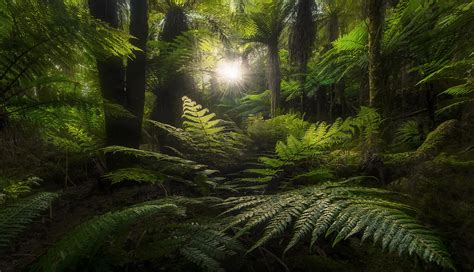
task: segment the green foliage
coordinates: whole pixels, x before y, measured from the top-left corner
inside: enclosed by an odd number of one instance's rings
[[[16,99],[23,98],[40,105],[45,103],[38,98],[47,86],[58,84],[75,82],[69,72],[79,59],[85,62],[93,60],[95,56],[104,57],[111,55],[125,56],[131,53],[133,48],[128,41],[130,37],[124,33],[113,29],[89,16],[83,6],[77,2],[57,3],[46,3],[34,0],[18,1],[10,1],[2,0],[0,13],[6,14],[0,38],[0,66],[4,68],[0,74],[1,103],[8,106]],[[49,103],[53,103],[52,99]]]
[[[180,155],[198,161],[205,161],[214,166],[223,166],[235,163],[238,158],[242,155],[242,151],[245,147],[246,138],[244,135],[233,122],[228,122],[219,119],[215,119],[216,113],[209,113],[209,110],[187,97],[183,97],[183,128],[181,129],[157,122],[151,121],[157,127],[164,130],[178,140],[182,147],[182,151],[172,148]]]
[[[3,204],[7,199],[11,199],[15,200],[21,195],[30,193],[34,187],[40,185],[40,182],[42,182],[42,179],[38,177],[30,177],[23,181],[13,181],[8,178],[0,178],[0,187],[4,193],[0,193],[0,204]]]
[[[334,179],[334,175],[333,172],[327,169],[323,168],[315,168],[317,169],[313,169],[308,172],[294,176],[292,179],[293,180],[309,179],[309,180],[317,182],[322,182]]]
[[[133,181],[151,183],[162,183],[166,178],[166,176],[158,171],[155,171],[143,168],[135,168],[124,168],[109,172],[102,177],[110,180],[112,184],[120,183],[126,181]]]
[[[220,262],[224,261],[228,257],[234,255],[242,250],[241,246],[237,241],[220,231],[204,225],[195,224],[190,224],[180,225],[173,234],[173,238],[178,245],[180,254],[189,261],[197,265],[205,271],[224,271],[221,267]],[[181,239],[182,243],[178,243]]]
[[[115,212],[111,212],[94,218],[78,226],[59,241],[43,256],[39,260],[32,271],[53,271],[62,270],[75,265],[82,258],[93,255],[104,243],[112,235],[125,230],[134,223],[159,213],[183,214],[183,210],[172,203],[168,203],[164,202],[160,204],[151,204],[147,205],[146,203]]]
[[[224,130],[225,127],[219,126],[220,120],[213,120],[216,115],[213,113],[209,113],[208,109],[201,106],[187,97],[183,97],[183,117],[186,121],[183,121],[183,125],[184,129],[190,133],[195,135],[198,139],[202,139],[202,141],[195,144],[201,148],[211,148],[215,144],[217,135]]]
[[[333,43],[333,48],[331,49],[322,56],[322,60],[318,63],[308,77],[306,88],[321,85],[329,85],[339,81],[345,76],[355,71],[367,69],[367,65],[366,46],[368,38],[365,22],[359,24],[348,33],[340,37],[335,41]]]
[[[472,44],[473,40],[472,35],[463,35],[465,29],[473,28],[474,8],[471,2],[459,1],[438,1],[431,3],[421,0],[402,1],[394,8],[387,8],[381,47],[383,63],[384,78],[396,81],[396,78],[404,77],[411,73],[415,73],[419,87],[442,80],[449,80],[450,87],[444,94],[463,94],[472,93]],[[368,42],[367,22],[363,21],[358,23],[348,33],[341,36],[332,44],[332,48],[316,59],[316,63],[309,74],[306,88],[335,84],[345,78],[352,82],[357,81],[359,85],[364,83],[362,79],[368,68],[367,48]],[[472,101],[472,97],[468,96],[464,101],[455,101],[449,104],[446,110],[458,107]],[[401,88],[409,88],[414,91],[408,84]],[[439,112],[445,110],[444,105]]]
[[[361,107],[360,111],[355,118],[351,121],[351,125],[355,128],[354,133],[359,139],[359,143],[362,147],[366,147],[375,144],[376,141],[380,141],[380,138],[378,136],[383,121],[381,116],[376,109],[367,107]]]
[[[202,168],[203,166],[196,163],[195,162],[178,157],[172,156],[157,152],[150,151],[131,148],[119,146],[109,146],[102,149],[103,153],[120,153],[132,156],[138,158],[150,158],[156,161],[164,163],[168,162],[169,163],[173,163],[177,166],[182,167],[189,169],[193,169],[197,170]]]
[[[286,114],[284,115],[280,115],[270,119],[264,120],[263,116],[259,115],[247,119],[248,124],[247,127],[247,131],[254,142],[258,143],[258,147],[264,150],[268,150],[274,147],[277,142],[286,139],[290,134],[300,139],[309,127],[310,126],[308,122],[303,120],[298,114]]]
[[[260,93],[254,94],[247,94],[242,97],[239,102],[239,105],[229,111],[232,112],[236,112],[239,116],[243,117],[247,117],[251,115],[261,114],[265,116],[269,116],[271,100],[270,101],[271,93],[269,90],[264,90],[266,91]]]
[[[290,134],[285,141],[277,141],[275,148],[275,155],[271,157],[261,157],[260,160],[262,168],[246,169],[246,173],[257,174],[257,177],[247,177],[242,179],[243,181],[264,182],[268,182],[276,178],[281,178],[287,168],[292,168],[291,175],[296,176],[300,172],[308,168],[308,164],[313,168],[320,165],[318,161],[325,157],[336,146],[340,147],[344,144],[350,145],[352,140],[359,140],[359,147],[364,148],[368,145],[372,135],[376,135],[380,128],[382,121],[380,116],[375,109],[363,107],[355,118],[350,117],[344,120],[338,119],[332,124],[321,122],[310,125],[308,129],[302,134],[300,129],[295,130],[294,134]],[[307,178],[311,176],[313,171],[327,171],[324,169],[314,170],[314,169],[305,174]],[[305,163],[306,167],[300,167]]]
[[[38,217],[46,210],[50,207],[52,201],[59,196],[56,193],[42,192],[29,197],[18,200],[8,204],[6,206],[0,207],[0,249],[3,249],[11,243],[16,238]]]
[[[227,228],[232,228],[242,225],[238,230],[237,237],[259,226],[264,225],[263,235],[249,251],[256,249],[271,239],[278,237],[293,226],[291,239],[286,247],[285,252],[292,248],[306,236],[311,236],[311,247],[319,238],[333,236],[334,244],[357,234],[362,234],[362,241],[371,238],[376,243],[381,243],[383,249],[387,249],[391,252],[395,251],[401,254],[415,255],[428,262],[434,262],[441,266],[455,270],[450,258],[440,239],[436,237],[433,233],[418,223],[416,219],[404,212],[412,209],[408,206],[387,200],[382,197],[390,193],[384,190],[351,185],[345,181],[336,183],[325,183],[318,186],[308,187],[274,195],[248,196],[230,198],[224,201],[224,205],[231,207],[226,213],[239,211]]]
[[[352,139],[352,134],[354,121],[351,117],[345,120],[339,119],[331,125],[322,122],[310,125],[302,137],[297,137],[290,134],[285,142],[281,141],[277,142],[275,149],[275,157],[261,157],[260,160],[264,167],[259,169],[248,169],[247,172],[257,174],[261,176],[257,178],[245,178],[242,180],[249,181],[268,182],[283,172],[285,168],[294,166],[300,162],[304,163],[313,161],[326,153],[333,147],[344,143]]]
[[[210,189],[218,187],[223,178],[217,175],[219,171],[210,169],[205,165],[186,159],[157,152],[130,148],[118,146],[110,146],[102,149],[104,153],[119,153],[128,156],[132,158],[136,158],[133,163],[129,163],[126,167],[115,170],[103,175],[113,183],[119,183],[129,181],[142,182],[156,184],[160,184],[168,181],[179,182],[196,189],[202,194],[208,194]]]
[[[289,1],[278,0],[274,1],[262,1],[256,2],[254,6],[249,7],[248,16],[244,22],[247,22],[241,26],[242,35],[246,41],[259,43],[267,45],[277,42],[280,35],[284,29],[288,20],[289,14],[290,16],[293,7],[294,1]]]
[[[395,136],[394,140],[395,144],[408,144],[411,146],[417,147],[422,144],[423,139],[424,135],[422,126],[420,132],[420,124],[415,120],[409,120],[404,122],[398,127],[398,128],[395,134]]]
[[[119,153],[136,158],[135,164],[107,173],[104,177],[112,181],[112,183],[118,183],[128,181],[134,181],[150,183],[162,183],[165,181],[176,181],[196,188],[203,193],[208,193],[208,187],[216,187],[222,178],[215,175],[218,171],[210,169],[206,166],[190,160],[179,157],[172,156],[157,152],[136,149],[118,146],[110,146],[102,149],[104,153]]]

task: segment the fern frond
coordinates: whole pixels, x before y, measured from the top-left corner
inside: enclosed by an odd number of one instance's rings
[[[244,181],[256,181],[263,182],[270,181],[286,168],[303,161],[311,161],[325,153],[335,146],[340,145],[352,139],[353,135],[352,128],[356,123],[352,117],[345,120],[339,119],[330,125],[324,122],[310,125],[302,137],[298,138],[292,135],[287,136],[286,142],[280,141],[276,144],[274,157],[260,157],[259,160],[263,164],[263,168],[257,169],[248,169],[246,172],[260,175],[255,178],[245,178]]]
[[[157,152],[150,151],[131,148],[120,146],[109,146],[102,149],[103,153],[121,153],[137,157],[151,158],[155,159],[159,161],[165,161],[175,163],[182,166],[187,166],[187,168],[200,169],[204,167],[204,165],[200,165],[195,162],[178,157],[176,157]]]
[[[108,213],[94,218],[80,225],[70,232],[53,246],[45,255],[40,258],[37,264],[33,267],[33,271],[60,271],[74,264],[82,258],[86,257],[98,250],[109,237],[110,235],[124,230],[132,224],[147,217],[155,214],[161,212],[169,211],[173,214],[180,214],[184,212],[174,204],[170,203],[161,203],[161,205],[154,204],[150,205],[143,204],[116,212]]]
[[[143,168],[123,168],[107,173],[103,177],[110,180],[112,184],[120,183],[126,181],[134,181],[152,183],[160,183],[164,181],[167,176],[162,173],[156,171]]]
[[[370,238],[376,243],[380,243],[384,249],[387,248],[391,251],[396,251],[400,254],[416,255],[428,262],[434,262],[444,267],[454,268],[449,255],[441,241],[433,232],[426,229],[411,216],[407,212],[411,207],[384,199],[383,196],[391,193],[384,190],[353,185],[349,182],[332,182],[274,195],[229,198],[222,203],[230,207],[229,212],[241,211],[228,226],[231,227],[242,226],[238,231],[237,235],[241,235],[259,225],[266,225],[263,235],[251,249],[254,249],[271,239],[289,230],[293,226],[292,235],[285,252],[293,247],[306,236],[311,236],[311,245],[315,243],[319,238],[335,234],[334,244],[357,234],[362,234],[362,240]]]
[[[51,201],[58,197],[58,193],[42,192],[32,196],[16,201],[4,207],[0,208],[0,249],[2,249],[10,244],[10,242],[16,238],[20,234],[38,217],[51,205]]]
[[[220,267],[220,262],[225,260],[225,258],[234,255],[242,250],[242,246],[237,241],[221,232],[208,226],[196,224],[179,225],[175,233],[176,236],[185,238],[183,245],[179,249],[180,254],[184,256],[189,261],[197,265],[206,271],[225,271]]]
[[[217,166],[234,163],[241,155],[241,151],[245,146],[245,137],[233,122],[225,121],[216,118],[216,114],[212,113],[206,108],[184,95],[183,99],[183,129],[177,128],[164,124],[152,121],[155,126],[165,131],[179,140],[181,147],[177,147],[181,153],[194,160],[210,162],[212,166]]]

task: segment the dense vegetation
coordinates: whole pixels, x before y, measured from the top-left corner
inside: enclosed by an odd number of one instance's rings
[[[0,271],[451,271],[473,271],[474,267],[474,37],[474,2],[465,0],[34,0],[0,0]]]

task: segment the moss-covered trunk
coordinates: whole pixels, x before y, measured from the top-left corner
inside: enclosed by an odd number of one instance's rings
[[[368,69],[369,87],[369,106],[378,108],[381,106],[380,102],[380,94],[382,90],[382,73],[381,69],[382,65],[381,47],[381,43],[383,31],[384,9],[384,0],[368,0],[368,32],[369,36],[368,45],[368,61],[369,65]]]
[[[268,45],[268,82],[269,88],[271,92],[271,115],[276,117],[277,112],[280,107],[281,93],[281,87],[280,85],[281,81],[281,77],[279,56],[279,52],[277,42],[274,42]]]

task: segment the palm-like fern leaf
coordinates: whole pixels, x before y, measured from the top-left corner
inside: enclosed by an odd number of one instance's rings
[[[161,204],[143,204],[132,207],[116,212],[108,213],[94,218],[80,225],[70,232],[52,247],[48,251],[44,256],[40,258],[33,271],[60,271],[80,260],[81,258],[93,253],[100,248],[109,237],[112,234],[125,229],[132,224],[147,217],[163,211],[169,211],[175,214],[183,213],[183,210],[179,208],[175,204],[162,202]]]
[[[285,251],[290,249],[307,236],[311,236],[311,244],[315,243],[319,238],[333,234],[335,235],[334,244],[357,234],[362,234],[362,241],[370,237],[375,243],[380,242],[383,248],[403,254],[416,255],[428,262],[434,262],[444,267],[453,268],[449,255],[438,237],[418,223],[416,219],[406,213],[411,207],[387,200],[381,197],[391,192],[383,190],[352,185],[346,182],[328,183],[275,195],[249,196],[230,198],[224,201],[223,205],[231,207],[228,212],[241,211],[229,225],[229,229],[241,225],[238,236],[260,225],[265,226],[262,238],[253,246],[252,250],[288,230],[293,226],[291,239]]]
[[[14,239],[32,223],[34,219],[41,215],[51,204],[51,201],[55,199],[58,195],[56,193],[42,192],[30,197],[22,199],[0,209],[0,249],[2,249],[6,246]]]

